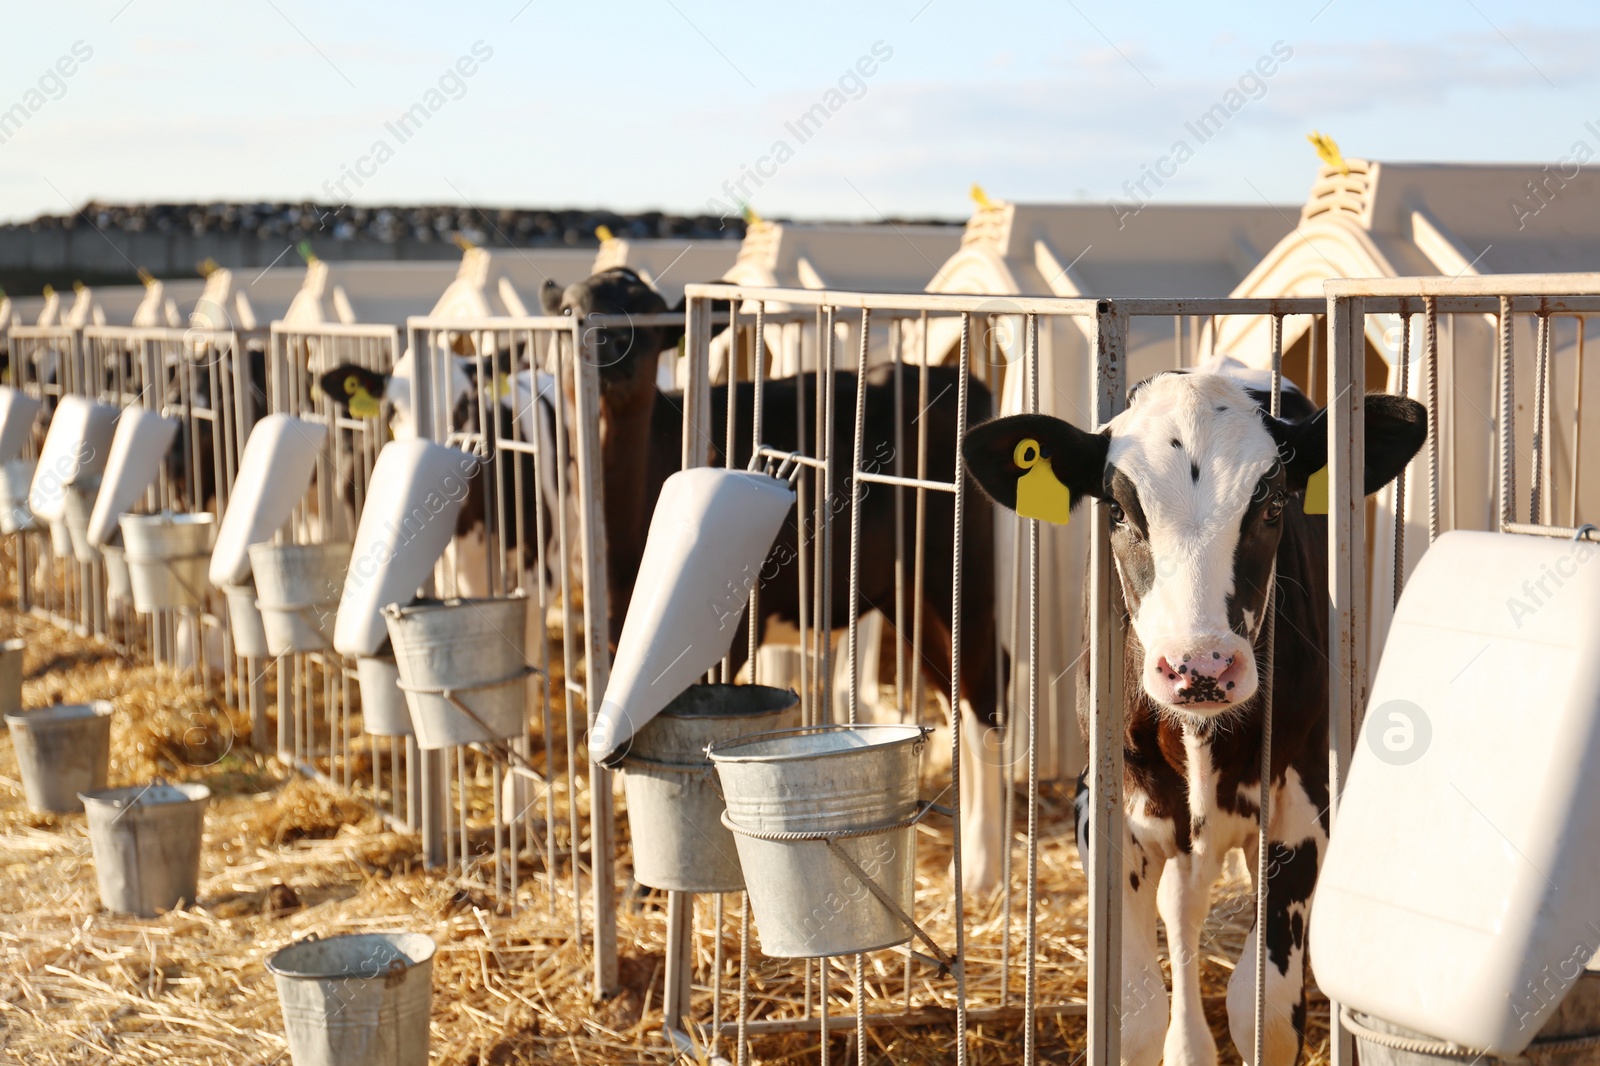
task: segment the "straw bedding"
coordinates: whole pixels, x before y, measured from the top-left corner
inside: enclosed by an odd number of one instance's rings
[[[360,802],[293,775],[249,748],[248,717],[221,708],[190,680],[168,670],[126,660],[109,648],[16,612],[0,603],[0,630],[27,638],[25,704],[111,699],[116,707],[110,777],[113,786],[160,777],[204,782],[212,788],[198,905],[146,922],[101,911],[83,817],[32,816],[24,807],[11,743],[0,738],[0,1061],[27,1063],[287,1063],[286,1042],[266,956],[297,936],[389,929],[424,931],[439,943],[433,978],[433,1062],[450,1064],[663,1063],[674,1060],[660,1033],[665,899],[623,884],[619,921],[621,994],[592,1003],[589,952],[574,939],[571,900],[551,892],[536,856],[525,858],[515,914],[487,887],[422,869],[415,838],[391,832]],[[1070,798],[1046,788],[1041,819],[1038,983],[1041,1003],[1081,999],[1085,990],[1083,880],[1071,842]],[[1226,1033],[1225,985],[1250,923],[1249,883],[1238,869],[1222,891],[1203,938],[1205,1003],[1225,1062],[1238,1062]],[[953,944],[947,886],[948,832],[942,825],[919,831],[919,915],[941,945]],[[998,1003],[1002,905],[969,902],[969,974],[975,1000]],[[954,1062],[952,1026],[869,1029],[869,1062]],[[752,945],[752,1000],[756,1017],[793,1013],[806,999],[801,965],[763,958]],[[882,951],[867,959],[868,1010],[903,1007],[904,958]],[[1009,1022],[974,1028],[970,1062],[1003,1063],[1021,1059],[1021,1026]],[[756,1037],[752,1057],[757,1062],[815,1062],[820,1050],[813,1032]],[[1084,1049],[1081,1019],[1048,1017],[1039,1024],[1041,1058],[1071,1062]],[[732,1019],[737,990],[739,898],[726,897],[721,1016]],[[919,962],[911,973],[916,1005],[948,1004],[953,983]],[[1024,912],[1019,892],[1012,913],[1011,1005],[1021,1003]],[[700,981],[710,981],[714,907],[702,899],[697,916]],[[853,1011],[853,960],[833,963],[831,1013]],[[1326,1062],[1326,1003],[1313,1004],[1307,1062]],[[835,1061],[854,1061],[854,1033],[836,1032],[829,1045]],[[695,1017],[710,1018],[712,993],[702,986],[694,998]],[[1026,871],[1019,846],[1012,876],[1019,885]]]

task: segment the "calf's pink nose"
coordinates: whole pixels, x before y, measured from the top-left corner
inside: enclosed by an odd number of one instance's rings
[[[1234,700],[1237,686],[1248,671],[1242,654],[1235,649],[1202,648],[1187,654],[1157,657],[1152,669],[1154,689],[1168,696],[1167,702],[1177,705],[1229,703]]]

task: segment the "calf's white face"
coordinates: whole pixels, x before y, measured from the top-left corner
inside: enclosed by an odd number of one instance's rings
[[[1165,374],[1138,388],[1128,409],[1110,423],[1105,476],[1116,568],[1144,657],[1140,677],[1146,692],[1158,703],[1190,713],[1212,714],[1248,700],[1257,690],[1258,678],[1252,645],[1262,623],[1286,489],[1277,445],[1253,399],[1232,379],[1212,374]]]

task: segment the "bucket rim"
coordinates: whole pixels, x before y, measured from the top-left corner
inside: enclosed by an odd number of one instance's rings
[[[420,597],[404,604],[397,602],[385,605],[382,609],[383,614],[389,618],[404,619],[412,616],[465,608],[498,605],[529,600],[527,591],[519,588],[503,596],[434,598],[430,597]]]
[[[141,784],[81,792],[76,795],[86,806],[91,803],[117,810],[127,810],[137,807],[144,808],[171,807],[188,804],[206,803],[213,794],[207,785],[189,782],[167,782],[160,778]],[[148,801],[143,798],[151,789],[158,786],[173,789],[183,794],[181,799]]]
[[[655,716],[668,717],[681,720],[702,721],[746,718],[761,714],[774,714],[789,710],[799,702],[799,694],[792,689],[758,684],[697,683],[689,686]],[[790,697],[779,706],[752,711],[742,711],[723,713],[687,713],[672,710],[672,706],[687,693],[697,689],[758,689],[773,693],[780,693]]]
[[[215,523],[215,515],[211,512],[175,512],[168,509],[152,514],[125,512],[118,516],[118,525],[131,520],[135,526],[146,525],[198,526]]]
[[[249,545],[246,551],[253,557],[259,553],[264,557],[271,555],[291,557],[298,555],[308,556],[348,554],[353,553],[353,541],[332,541],[323,543],[309,544],[297,544],[293,543],[277,544],[266,542],[261,542]],[[252,584],[255,579],[252,572]]]
[[[16,725],[32,727],[42,725],[48,728],[72,722],[109,719],[114,712],[114,704],[107,700],[97,700],[84,703],[58,704],[6,712],[4,719],[8,726]],[[61,712],[85,708],[87,713],[65,714]]]
[[[859,723],[814,725],[751,734],[707,745],[705,753],[713,763],[755,763],[768,764],[837,757],[858,752],[864,749],[854,748],[822,752],[801,752],[767,755],[733,755],[734,749],[787,736],[804,736],[848,732],[868,734],[899,732],[900,736],[878,741],[874,746],[885,747],[908,743],[924,743],[934,730],[931,726],[896,723]]]
[[[403,970],[407,972],[432,961],[437,951],[437,942],[428,934],[411,931],[373,931],[357,933],[348,933],[322,937],[314,933],[278,948],[267,957],[264,967],[272,974],[292,979],[315,980],[334,980],[352,978],[379,979],[387,975],[383,973],[366,973],[356,969],[348,969],[338,972],[320,972],[292,969],[279,962],[280,957],[310,944],[323,944],[369,938],[383,940],[400,953],[406,964]],[[415,959],[395,941],[411,940],[418,950]]]

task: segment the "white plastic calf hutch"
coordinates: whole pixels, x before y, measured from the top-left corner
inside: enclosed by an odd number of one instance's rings
[[[1347,160],[1349,173],[1324,165],[1299,213],[1297,229],[1270,250],[1231,295],[1254,298],[1316,295],[1328,278],[1385,278],[1436,275],[1466,279],[1505,274],[1600,271],[1600,176],[1585,170],[1560,178],[1538,165],[1414,164]],[[1514,410],[1519,455],[1538,451],[1538,521],[1574,525],[1600,502],[1600,464],[1583,461],[1584,444],[1600,433],[1600,410],[1583,411],[1586,315],[1516,316],[1513,342],[1518,380],[1533,383],[1540,353],[1547,345],[1551,371],[1546,392],[1527,387],[1516,392]],[[1494,439],[1497,417],[1496,320],[1489,314],[1442,315],[1436,345],[1439,352],[1440,437],[1446,474],[1438,482],[1438,529],[1493,529],[1500,509]],[[1420,397],[1428,385],[1422,370],[1426,342],[1420,298],[1401,313],[1366,318],[1367,372],[1371,386]],[[1289,318],[1284,323],[1286,372],[1293,380],[1310,380],[1314,399],[1322,400],[1320,368],[1327,351],[1309,319]],[[1259,368],[1265,368],[1269,321],[1241,316],[1221,323],[1214,347]],[[1430,502],[1425,485],[1415,478],[1405,484],[1405,564],[1414,567],[1426,542]],[[1371,651],[1382,649],[1393,598],[1375,594]],[[1393,486],[1373,503],[1373,520],[1386,527],[1394,523]],[[1374,574],[1393,573],[1387,539],[1374,545]],[[1539,333],[1540,321],[1549,322],[1547,338]]]

